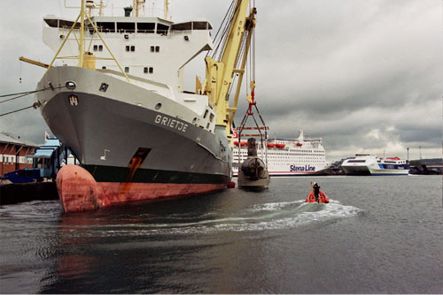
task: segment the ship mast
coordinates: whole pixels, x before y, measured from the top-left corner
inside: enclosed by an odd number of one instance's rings
[[[206,77],[204,85],[204,93],[208,95],[211,105],[215,108],[216,114],[216,125],[225,127],[226,134],[230,139],[231,127],[238,103],[238,99],[251,43],[256,21],[256,11],[255,7],[249,8],[252,0],[235,0],[232,13],[227,32],[223,41],[221,53],[218,59],[214,57],[207,56],[205,60],[206,64]],[[237,86],[232,106],[229,105],[229,98],[233,80],[236,74],[238,75],[236,80]]]
[[[168,19],[169,9],[169,2],[168,0],[164,0],[164,19]]]
[[[143,10],[143,6],[145,2],[145,0],[133,0],[133,4],[135,15],[135,17],[139,17],[140,15],[140,11]]]
[[[78,42],[79,54],[79,67],[84,67],[84,60],[85,46],[84,42],[85,36],[85,14],[86,16],[85,9],[85,0],[81,0],[80,15],[80,37]]]
[[[103,11],[104,5],[103,0],[100,0],[99,9],[99,16],[103,16]]]

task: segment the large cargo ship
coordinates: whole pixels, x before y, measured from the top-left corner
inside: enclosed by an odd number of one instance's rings
[[[258,151],[258,155],[267,163],[268,171],[271,176],[295,176],[317,174],[327,167],[324,149],[321,138],[305,138],[303,130],[301,130],[298,139],[269,139],[266,143],[266,152],[263,148]],[[247,146],[246,141],[239,141],[234,141],[233,160],[233,173],[237,176],[238,167],[238,163],[242,163],[247,156]]]
[[[229,91],[234,86],[233,77],[240,74],[239,84],[243,75],[242,61],[247,59],[248,51],[242,50],[243,46],[250,44],[255,26],[255,8],[251,9],[249,0],[237,0],[232,3],[223,33],[216,48],[222,48],[215,56],[210,23],[206,21],[171,22],[165,6],[165,17],[141,17],[144,0],[134,0],[132,7],[125,8],[125,17],[103,16],[102,6],[91,1],[81,0],[79,17],[74,21],[53,17],[46,17],[43,35],[44,42],[57,53],[37,87],[46,90],[38,93],[38,100],[43,117],[52,131],[75,155],[81,162],[81,166],[66,165],[58,172],[57,185],[63,207],[66,212],[89,210],[134,201],[199,194],[224,189],[231,179],[232,153],[230,146],[230,130],[236,107],[229,102]],[[204,83],[197,79],[195,92],[184,91],[183,82],[184,66],[205,50],[209,52],[206,58],[206,78]]]
[[[375,156],[368,154],[356,154],[355,156],[344,160],[341,166],[346,175],[409,175],[409,164],[404,160],[402,160],[398,157],[393,157],[379,158]]]

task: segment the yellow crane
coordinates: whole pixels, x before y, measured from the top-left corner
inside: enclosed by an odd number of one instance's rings
[[[203,93],[208,95],[210,103],[215,110],[216,114],[216,125],[225,127],[228,138],[230,138],[231,126],[236,112],[243,78],[254,31],[256,23],[256,8],[251,6],[251,0],[234,0],[233,10],[220,56],[217,60],[213,57],[208,56],[205,58],[206,66],[206,77],[203,87]],[[229,98],[235,75],[237,75],[235,92],[231,106]],[[256,83],[251,80],[251,91]]]

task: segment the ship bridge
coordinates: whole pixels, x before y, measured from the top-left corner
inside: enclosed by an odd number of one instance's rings
[[[200,20],[177,23],[158,17],[132,17],[95,16],[91,18],[96,25],[101,36],[127,74],[166,84],[179,92],[183,91],[183,70],[186,65],[201,52],[211,50],[213,45],[210,33],[212,26],[207,20]],[[71,57],[78,55],[77,35],[81,24],[53,16],[44,17],[43,42],[56,52],[68,34],[70,28],[74,25],[74,34],[70,35],[60,54],[61,64],[76,65],[77,60]],[[90,23],[86,25],[88,32],[85,38],[86,50],[97,57],[96,64],[97,69],[119,70],[115,61],[111,59],[105,45]]]

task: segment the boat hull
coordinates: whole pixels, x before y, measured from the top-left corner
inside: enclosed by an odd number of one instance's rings
[[[346,166],[342,165],[341,167],[346,175],[371,175],[370,171],[368,167],[369,166]]]
[[[395,176],[408,175],[409,173],[409,169],[370,169],[370,171],[371,175],[376,176]]]
[[[50,70],[43,78],[39,86],[43,87],[50,81],[55,85],[64,85],[66,81],[75,81],[76,90],[56,90],[39,99],[42,103],[42,115],[53,133],[75,154],[90,177],[83,178],[95,181],[92,190],[98,205],[91,206],[75,205],[71,211],[70,206],[64,206],[66,212],[79,211],[127,202],[204,193],[221,189],[230,181],[232,156],[223,127],[210,132],[188,121],[186,117],[197,116],[190,110],[169,98],[103,74],[78,68],[63,67]],[[84,185],[76,180],[69,180],[68,183],[78,183],[80,192],[71,194],[66,188],[58,188],[63,202],[76,194],[85,199],[91,190],[90,180]],[[106,93],[99,91],[101,83],[109,85]],[[68,189],[76,191],[75,185],[70,185]],[[59,179],[71,179],[62,174]],[[161,109],[156,109],[155,105],[162,105]],[[122,192],[128,194],[124,198]],[[65,180],[57,183],[67,183]]]
[[[408,175],[409,171],[409,169],[381,169],[375,168],[368,166],[342,166],[342,168],[346,175],[364,175],[368,176],[399,175]]]
[[[191,196],[221,190],[227,187],[222,183],[147,183],[125,182],[96,182],[92,175],[88,171],[77,165],[66,165],[60,169],[57,175],[56,183],[59,196],[64,212],[68,213],[95,210],[97,209],[120,205],[132,202]]]

